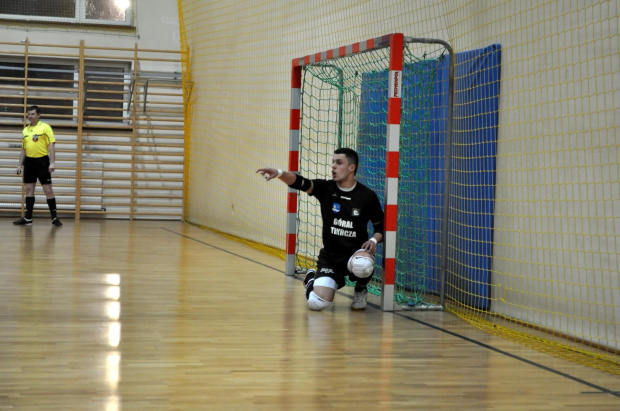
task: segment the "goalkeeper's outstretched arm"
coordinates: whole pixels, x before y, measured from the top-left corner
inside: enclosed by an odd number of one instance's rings
[[[267,181],[269,181],[275,178],[278,178],[290,187],[299,190],[301,190],[309,194],[311,193],[314,186],[313,182],[300,175],[299,174],[272,168],[261,168],[256,171],[256,173],[260,173]]]

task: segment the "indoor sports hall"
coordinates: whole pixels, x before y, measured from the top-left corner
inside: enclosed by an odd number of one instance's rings
[[[620,113],[619,0],[424,0],[420,1],[150,0],[0,1],[0,410],[223,410],[620,409]],[[337,290],[333,303],[321,312],[309,309],[302,281],[323,247],[324,216],[316,198],[256,172],[263,168],[294,172],[309,179],[331,179],[334,149],[350,147],[359,153],[356,180],[376,193],[385,214],[365,310],[352,310],[355,282]],[[27,195],[30,143],[46,142],[52,183]],[[49,124],[54,136],[33,133],[32,105],[40,108],[40,121]],[[352,235],[345,217],[333,219],[332,235]],[[63,225],[52,224],[53,209]]]

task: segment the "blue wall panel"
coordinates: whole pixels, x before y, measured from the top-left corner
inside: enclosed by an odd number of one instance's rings
[[[490,296],[495,186],[496,152],[501,66],[501,45],[492,45],[485,48],[456,54],[456,74],[452,147],[451,199],[449,233],[448,296],[473,307],[487,310],[490,306]],[[416,101],[403,101],[403,113],[401,133],[401,151],[428,150],[427,163],[411,165],[415,175],[412,190],[418,190],[420,182],[427,185],[422,217],[401,215],[399,224],[407,226],[425,224],[419,230],[427,233],[425,249],[421,251],[417,246],[415,253],[425,253],[426,289],[430,292],[439,292],[439,265],[445,172],[445,141],[448,111],[447,102],[449,57],[432,62],[422,61],[403,68],[403,90],[417,82],[415,64],[439,64],[438,73],[433,89],[433,100],[427,113],[417,111]],[[377,135],[385,135],[385,114],[387,102],[387,72],[364,73],[365,80],[362,85],[359,134],[361,163],[359,179],[376,190],[383,202],[382,175],[377,178],[376,171],[385,169],[384,156],[373,155],[372,150],[377,150]],[[429,141],[422,142],[414,138],[403,138],[408,132],[410,137],[417,132],[412,127],[419,123],[416,116],[427,116],[429,128],[424,134]],[[385,79],[385,89],[377,90],[377,76]],[[407,267],[397,267],[397,271],[407,270]],[[421,157],[413,156],[417,163]]]

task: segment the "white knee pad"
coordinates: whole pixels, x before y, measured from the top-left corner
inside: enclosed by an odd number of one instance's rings
[[[372,275],[374,268],[374,258],[363,256],[357,255],[353,255],[349,260],[347,264],[348,270],[358,278],[366,278]]]
[[[329,307],[332,303],[321,298],[312,291],[309,296],[307,303],[310,310],[316,311],[320,311]]]

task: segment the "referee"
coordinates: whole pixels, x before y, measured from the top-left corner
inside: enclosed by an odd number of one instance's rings
[[[26,198],[26,215],[12,224],[17,225],[32,225],[35,199],[35,187],[37,178],[41,184],[46,197],[52,220],[52,224],[57,227],[63,226],[57,217],[56,200],[52,188],[51,174],[55,169],[55,139],[52,129],[49,124],[40,121],[40,110],[38,106],[30,106],[27,111],[27,117],[30,124],[23,129],[23,140],[21,153],[16,173],[21,174],[23,165],[23,182],[25,186]]]

